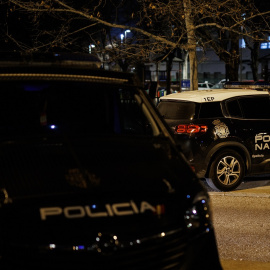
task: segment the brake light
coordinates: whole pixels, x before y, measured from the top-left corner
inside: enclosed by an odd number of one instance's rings
[[[208,128],[206,125],[196,125],[192,124],[186,125],[180,124],[182,125],[177,125],[175,128],[175,132],[176,134],[180,134],[184,133],[189,134],[206,133],[206,132]]]

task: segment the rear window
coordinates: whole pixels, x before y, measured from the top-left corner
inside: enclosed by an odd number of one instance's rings
[[[177,102],[163,101],[158,104],[158,109],[161,114],[165,119],[176,120],[178,119],[191,120],[199,118],[212,118],[223,117],[221,107],[219,102],[200,103],[188,102]]]
[[[87,135],[98,134],[149,134],[149,125],[146,130],[147,121],[140,107],[136,102],[134,97],[135,91],[132,87],[126,88],[115,85],[101,84],[85,82],[53,82],[55,81],[41,82],[25,81],[23,82],[8,82],[1,83],[0,98],[0,136],[19,136],[29,134],[41,134],[48,133],[53,136],[53,134],[83,134]]]
[[[162,116],[166,119],[176,120],[179,119],[186,119],[191,120],[195,118],[197,107],[196,103],[192,102],[183,102],[165,101],[161,101],[158,105],[157,107]]]

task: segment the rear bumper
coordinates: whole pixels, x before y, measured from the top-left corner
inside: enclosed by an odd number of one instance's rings
[[[191,139],[186,139],[188,140],[182,140],[179,142],[179,146],[181,150],[188,162],[194,170],[196,174],[199,178],[203,178],[206,176],[207,170],[208,165],[206,161],[206,157],[207,151],[203,151],[197,144],[196,142]]]

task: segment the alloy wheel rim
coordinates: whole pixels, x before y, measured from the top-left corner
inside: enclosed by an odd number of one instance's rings
[[[231,156],[224,156],[219,162],[217,166],[217,177],[220,182],[224,185],[232,185],[237,182],[240,176],[241,172],[241,167],[239,162],[235,157]]]

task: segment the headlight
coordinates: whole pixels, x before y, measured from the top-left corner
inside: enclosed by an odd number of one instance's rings
[[[184,217],[186,224],[187,228],[191,230],[202,228],[201,229],[207,232],[209,232],[212,225],[211,214],[210,204],[209,197],[203,193],[198,193],[193,200],[192,205],[189,209],[186,210],[186,213]]]

